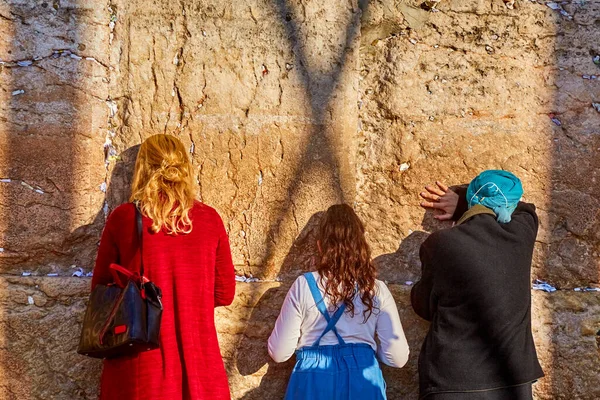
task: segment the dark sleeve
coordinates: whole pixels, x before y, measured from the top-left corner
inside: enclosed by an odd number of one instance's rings
[[[215,307],[220,306],[226,306],[231,304],[234,298],[236,285],[234,268],[231,255],[230,246],[227,233],[222,222],[221,218],[217,216],[220,234],[216,254],[215,276],[214,299],[214,303]]]
[[[526,227],[526,232],[534,242],[537,235],[539,224],[538,218],[535,205],[530,203],[519,202],[516,208],[511,217],[511,220],[519,223]]]
[[[99,284],[108,284],[114,281],[113,280],[109,266],[113,263],[119,264],[119,251],[112,230],[112,226],[114,223],[114,217],[112,213],[108,219],[104,228],[101,238],[95,265],[93,272],[92,283],[92,290]]]
[[[431,321],[434,313],[430,306],[434,280],[432,264],[428,255],[429,238],[421,245],[420,252],[420,256],[422,267],[422,273],[421,278],[413,287],[411,291],[411,302],[413,309],[417,315],[426,320]]]
[[[468,203],[466,198],[466,194],[468,186],[466,183],[465,185],[455,186],[451,187],[450,189],[459,195],[459,200],[455,211],[452,217],[452,220],[457,221],[461,218],[464,213],[468,210]]]

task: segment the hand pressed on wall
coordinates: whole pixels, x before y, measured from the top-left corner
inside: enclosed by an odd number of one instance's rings
[[[441,221],[450,220],[455,212],[459,198],[458,194],[451,190],[446,185],[439,181],[436,181],[436,186],[430,185],[425,187],[426,191],[420,193],[421,197],[426,200],[420,203],[421,207],[437,210],[441,212],[433,217]]]

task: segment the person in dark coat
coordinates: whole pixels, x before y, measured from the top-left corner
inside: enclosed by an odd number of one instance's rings
[[[420,204],[424,207],[442,211],[436,219],[457,221],[453,227],[432,233],[419,249],[423,275],[411,292],[411,302],[415,313],[432,323],[419,355],[420,398],[431,400],[519,400],[532,399],[532,383],[544,375],[538,360],[531,330],[531,280],[530,275],[533,250],[538,228],[538,218],[533,204],[520,202],[523,192],[521,183],[515,175],[506,171],[490,170],[482,173],[468,185],[451,189],[440,183],[420,195],[426,200]]]

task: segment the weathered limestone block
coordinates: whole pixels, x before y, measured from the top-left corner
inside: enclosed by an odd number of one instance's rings
[[[115,141],[119,149],[126,149],[151,133],[166,132],[176,134],[186,142],[197,167],[202,199],[220,210],[229,228],[235,261],[239,271],[272,278],[276,276],[287,249],[312,215],[341,200],[352,201],[354,189],[354,137],[357,120],[356,100],[360,10],[355,2],[339,1],[316,3],[253,1],[242,7],[231,1],[211,1],[198,5],[189,2],[173,3],[163,2],[149,12],[145,1],[114,2],[117,17],[113,45],[117,49],[114,94],[119,110],[114,120],[119,133]]]
[[[592,399],[600,396],[600,375],[597,363],[600,343],[600,295],[594,292],[582,293],[570,291],[560,291],[553,293],[533,292],[533,330],[539,357],[546,376],[534,385],[537,399]],[[281,285],[276,283],[238,284],[236,299],[231,307],[217,309],[218,329],[222,348],[236,349],[232,352],[224,352],[233,398],[240,399],[282,398],[294,360],[281,364],[272,363],[267,352],[266,343],[290,283]],[[403,326],[409,342],[411,353],[408,365],[401,369],[384,368],[384,374],[388,387],[388,398],[393,399],[418,399],[417,361],[420,347],[428,328],[428,323],[414,314],[410,305],[410,286],[393,284],[390,288],[397,302]]]
[[[78,355],[76,352],[81,324],[89,291],[90,279],[74,278],[60,278],[4,277],[0,279],[0,391],[0,399],[51,399],[64,400],[97,398],[98,380],[101,362]]]
[[[0,279],[0,306],[3,311],[0,315],[0,377],[0,399],[93,399],[96,395],[101,362],[75,354],[79,332],[89,291],[89,279],[75,278],[53,278],[10,277]],[[533,328],[539,356],[546,375],[536,386],[536,399],[590,399],[600,397],[600,384],[597,364],[600,336],[600,296],[596,293],[583,293],[561,291],[550,294],[533,292]],[[282,399],[294,359],[282,364],[276,364],[270,360],[266,347],[266,341],[273,327],[286,293],[291,283],[266,282],[249,284],[239,283],[233,306],[216,309],[217,328],[223,356],[230,380],[233,399]],[[418,391],[416,366],[420,347],[429,325],[413,313],[410,304],[410,286],[393,284],[390,288],[397,302],[402,322],[411,350],[410,362],[402,369],[383,368],[390,399],[416,399]]]
[[[518,32],[519,19],[531,12],[543,20],[544,10],[521,11],[518,16],[481,9],[482,5],[477,2],[477,13],[453,11],[456,2],[445,5],[446,11],[429,15],[427,25],[417,30],[411,30],[409,20],[392,36],[373,43],[364,43],[361,52],[361,119],[363,140],[360,153],[363,160],[359,183],[359,206],[372,231],[378,233],[372,238],[375,251],[389,252],[397,248],[399,239],[408,237],[416,229],[432,230],[438,227],[418,206],[418,194],[426,184],[438,179],[454,184],[466,183],[479,171],[486,168],[507,168],[515,170],[524,180],[526,187],[535,187],[549,175],[549,168],[544,164],[550,151],[551,137],[538,127],[550,123],[538,116],[538,110],[551,100],[551,95],[539,87],[545,85],[543,77],[530,67],[539,63],[537,54],[525,51],[528,38]],[[548,30],[553,26],[545,21]]]
[[[41,272],[56,272],[67,269],[71,264],[89,264],[94,255],[99,226],[86,235],[82,227],[91,223],[101,208],[104,195],[99,189],[106,176],[102,146],[105,140],[106,115],[108,110],[104,102],[108,95],[107,78],[108,60],[102,52],[109,33],[101,21],[105,11],[94,2],[67,1],[39,2],[5,1],[0,6],[0,37],[0,144],[0,220],[0,272],[18,273],[26,269],[35,269]]]
[[[600,367],[598,362],[600,355],[600,293],[580,293],[569,291],[559,291],[551,294],[538,292],[534,293],[532,313],[534,317],[533,330],[539,358],[546,376],[534,385],[537,399],[549,400],[576,399],[593,399],[600,398]]]
[[[534,276],[550,280],[563,287],[584,286],[599,280],[598,249],[598,188],[596,184],[599,114],[591,104],[600,97],[599,70],[592,60],[596,52],[591,38],[598,29],[589,23],[598,12],[598,2],[570,4],[571,20],[541,3],[519,2],[514,10],[507,10],[501,2],[441,2],[438,13],[423,14],[408,7],[420,5],[416,1],[401,5],[388,2],[372,3],[361,28],[367,34],[362,38],[360,58],[361,67],[357,205],[368,226],[371,242],[376,253],[389,253],[400,247],[415,255],[421,240],[404,243],[417,230],[431,231],[441,226],[418,207],[418,192],[437,179],[453,184],[465,183],[486,167],[508,169],[520,176],[525,186],[525,199],[537,204],[541,225],[534,260]],[[373,38],[372,34],[392,15],[400,15],[399,21],[386,37]],[[414,268],[403,278],[412,278]]]

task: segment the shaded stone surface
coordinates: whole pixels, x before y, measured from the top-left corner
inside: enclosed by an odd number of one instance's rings
[[[88,232],[84,227],[92,222],[102,205],[104,194],[98,189],[106,176],[102,146],[105,140],[108,88],[107,44],[108,30],[103,24],[104,10],[91,1],[27,2],[9,0],[0,3],[0,83],[0,180],[0,273],[19,273],[24,270],[38,270],[43,273],[58,272],[75,263],[88,267],[94,256],[101,224]]]
[[[97,399],[98,379],[102,362],[81,356],[76,353],[80,329],[90,284],[89,279],[80,279],[4,277],[0,279],[0,375],[0,398],[9,400],[18,399]]]
[[[534,294],[532,313],[535,317],[533,331],[540,361],[546,376],[535,385],[536,399],[594,399],[600,397],[600,369],[599,365],[600,349],[600,293],[580,293],[568,291],[560,291],[551,294],[538,292]]]

